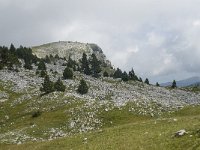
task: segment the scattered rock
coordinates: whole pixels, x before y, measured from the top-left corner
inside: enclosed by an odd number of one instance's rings
[[[175,137],[180,137],[188,133],[185,131],[187,130],[183,129],[181,130],[180,130],[175,133]]]

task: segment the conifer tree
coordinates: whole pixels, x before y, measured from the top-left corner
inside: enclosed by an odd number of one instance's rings
[[[160,86],[158,82],[156,82],[156,86]]]
[[[143,81],[141,77],[139,77],[138,81],[140,82],[144,82]]]
[[[91,73],[89,66],[89,63],[87,57],[88,56],[84,53],[83,53],[81,61],[81,69],[84,74],[88,75],[92,74]]]
[[[44,79],[44,83],[42,83],[42,87],[40,88],[40,92],[41,91],[47,94],[53,92],[54,90],[54,85],[52,81],[51,82],[48,75],[46,75]]]
[[[138,77],[136,76],[134,71],[132,67],[132,69],[133,70],[129,71],[129,79],[132,80],[136,80],[134,81],[138,80],[139,81]]]
[[[73,73],[72,69],[71,69],[67,67],[66,67],[63,73],[63,78],[66,79],[73,79]]]
[[[93,54],[92,53],[90,62],[91,66],[91,72],[94,77],[98,77],[100,72],[101,72],[101,69],[100,64],[101,64],[99,60],[97,58],[95,54]]]
[[[49,56],[47,54],[44,60],[46,63],[50,63],[51,61]]]
[[[38,70],[46,70],[46,66],[44,60],[41,60],[38,65],[37,71]]]
[[[174,88],[176,88],[177,87],[176,82],[174,79],[171,87]]]
[[[129,79],[128,74],[124,71],[122,75],[122,80],[124,81],[128,81]]]
[[[44,77],[48,74],[47,73],[45,70],[41,70],[39,73],[39,76],[43,78]]]
[[[66,87],[63,83],[60,78],[55,82],[54,87],[56,91],[59,91],[64,92],[66,88]]]
[[[121,69],[117,68],[118,69],[114,72],[113,77],[114,78],[121,78],[122,77],[122,73]]]
[[[12,43],[10,46],[10,51],[13,55],[14,54],[16,53],[16,49]]]
[[[148,78],[146,78],[144,83],[148,84],[149,86],[149,82]]]
[[[25,60],[24,68],[27,69],[31,70],[33,68],[31,64],[30,60],[26,59]]]
[[[84,82],[86,81],[82,79],[80,82],[77,92],[81,94],[82,94],[82,95],[87,93],[89,88],[86,82]]]
[[[109,77],[109,75],[107,71],[104,71],[103,76],[105,77]]]

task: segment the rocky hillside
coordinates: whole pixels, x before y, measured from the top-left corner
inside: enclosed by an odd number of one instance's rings
[[[39,46],[32,47],[33,53],[34,54],[38,57],[41,58],[45,58],[46,55],[51,55],[56,56],[54,55],[58,54],[58,56],[62,58],[66,57],[67,58],[70,56],[73,60],[77,61],[81,58],[83,53],[86,53],[89,57],[94,52],[98,59],[110,66],[111,66],[111,64],[109,60],[107,60],[105,55],[104,55],[102,50],[98,45],[94,44],[85,43],[66,41],[60,41],[58,42],[50,43]]]
[[[115,116],[112,116],[106,119],[105,113],[114,112],[122,112],[126,110],[126,114],[130,117],[134,115],[139,116],[145,116],[158,118],[165,112],[170,113],[189,105],[200,105],[200,96],[199,92],[188,91],[181,89],[172,89],[150,85],[136,81],[130,81],[124,82],[120,79],[114,79],[110,77],[102,77],[96,78],[84,74],[74,70],[74,79],[62,79],[63,72],[66,67],[62,65],[65,60],[59,58],[56,62],[46,64],[46,69],[51,81],[55,82],[60,77],[67,89],[63,92],[57,92],[57,91],[47,94],[41,93],[40,88],[44,80],[45,79],[36,74],[38,66],[32,64],[31,70],[20,67],[15,70],[10,70],[5,67],[4,69],[0,70],[0,143],[7,143],[20,144],[32,141],[43,141],[52,140],[57,138],[70,136],[79,133],[84,133],[90,131],[96,131],[100,132],[104,126],[112,126],[115,122]],[[83,51],[89,54],[96,52],[104,60],[106,60],[104,55],[101,49],[95,45],[87,44],[64,42],[57,42],[33,48],[34,53],[39,57],[44,57],[51,54],[68,57],[70,55],[76,59],[80,59],[82,55]],[[87,83],[89,87],[88,93],[83,95],[77,93],[78,86],[81,79],[84,79]],[[23,61],[21,66],[24,66]]]

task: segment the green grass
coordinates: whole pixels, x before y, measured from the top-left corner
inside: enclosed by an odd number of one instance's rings
[[[105,122],[105,126],[103,127],[102,131],[98,131],[89,133],[81,134],[76,134],[72,136],[51,141],[43,142],[32,142],[20,145],[11,145],[1,144],[0,149],[4,150],[9,149],[21,150],[25,149],[54,150],[64,150],[68,149],[87,150],[105,150],[109,149],[114,150],[123,150],[144,149],[151,150],[160,149],[169,150],[200,149],[200,138],[199,134],[200,124],[200,109],[199,105],[194,107],[187,107],[171,114],[172,115],[164,115],[159,118],[153,118],[146,116],[140,116],[131,114],[125,109],[120,110],[116,109],[111,111],[105,112],[100,115]],[[189,133],[179,138],[174,137],[174,133],[180,129],[184,129]],[[112,120],[113,124],[108,123]],[[85,142],[84,138],[88,138]],[[173,120],[176,119],[177,121]]]

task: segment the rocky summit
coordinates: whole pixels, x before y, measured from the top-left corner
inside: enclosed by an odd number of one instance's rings
[[[33,54],[40,58],[44,58],[47,56],[51,55],[55,56],[57,54],[59,57],[64,58],[64,57],[66,58],[70,57],[74,60],[77,61],[81,58],[83,53],[85,53],[89,56],[94,53],[97,57],[97,58],[103,62],[104,62],[109,65],[111,65],[110,61],[106,59],[106,57],[103,52],[101,48],[97,45],[95,44],[85,43],[66,41],[58,41],[60,42],[55,42],[33,47],[32,46]]]

